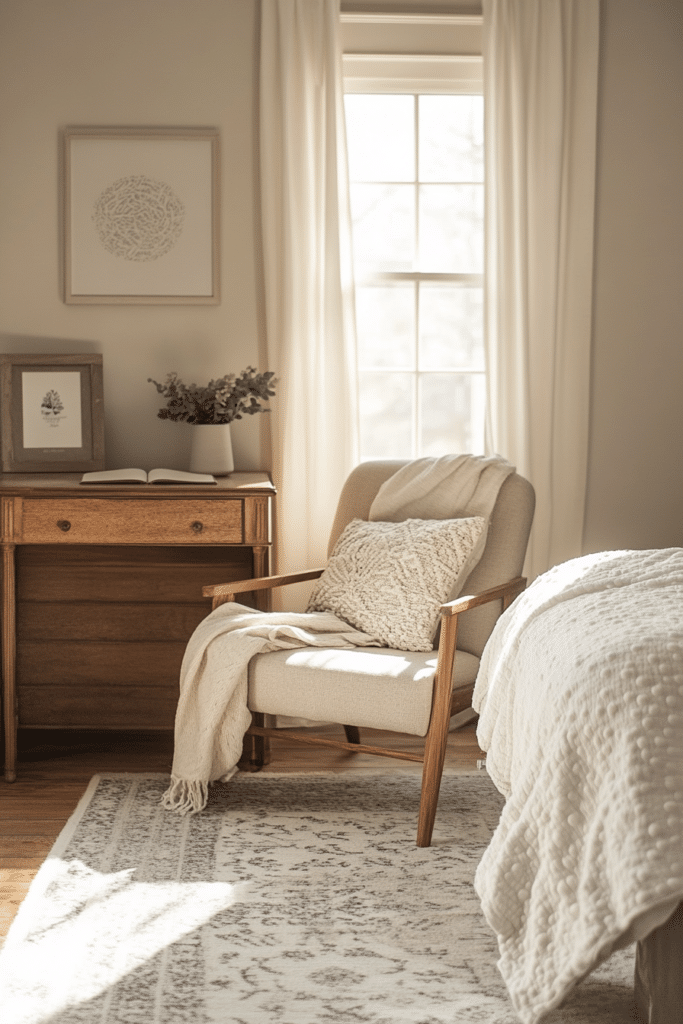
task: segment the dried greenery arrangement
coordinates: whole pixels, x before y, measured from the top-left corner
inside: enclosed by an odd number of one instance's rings
[[[158,418],[197,424],[224,424],[240,419],[244,416],[267,411],[261,405],[275,395],[276,378],[273,372],[260,373],[253,367],[249,366],[238,375],[230,373],[203,386],[194,384],[186,385],[176,372],[169,373],[163,383],[147,378],[166,399],[166,405],[158,411]]]

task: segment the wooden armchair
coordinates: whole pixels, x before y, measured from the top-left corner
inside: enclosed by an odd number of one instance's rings
[[[363,752],[423,763],[422,786],[416,845],[430,846],[451,716],[469,708],[482,650],[499,615],[526,586],[520,575],[535,507],[532,485],[515,473],[503,483],[492,514],[484,553],[465,583],[464,595],[442,606],[438,645],[432,653],[406,652],[385,648],[357,648],[350,650],[306,648],[257,654],[250,663],[248,705],[253,715],[239,768],[257,772],[270,758],[269,739],[286,738],[307,744],[334,747],[353,752]],[[330,539],[329,551],[348,522],[355,518],[367,519],[370,506],[381,484],[400,468],[404,462],[367,462],[353,470],[342,491]],[[241,593],[260,591],[319,578],[322,569],[203,587],[203,595],[212,598],[214,607],[238,599]],[[343,724],[346,741],[264,727],[265,714],[299,717]],[[422,755],[362,744],[359,730],[366,727],[425,737],[424,751]]]

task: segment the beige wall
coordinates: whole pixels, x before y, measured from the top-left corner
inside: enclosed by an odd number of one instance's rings
[[[2,0],[0,7],[0,351],[101,351],[104,357],[108,464],[186,466],[189,428],[156,420],[156,395],[146,379],[174,368],[198,381],[257,362],[263,369],[255,190],[255,88],[258,0]],[[598,152],[592,416],[585,549],[683,545],[683,3],[679,0],[602,0],[603,13]],[[222,303],[216,307],[162,307],[66,306],[60,299],[57,174],[58,128],[70,124],[212,125],[220,128],[223,148]],[[261,445],[261,417],[235,425],[236,460],[242,469],[268,465]]]
[[[190,427],[157,420],[158,396],[147,380],[175,369],[198,383],[252,363],[267,368],[259,357],[258,286],[254,179],[255,157],[255,79],[258,0],[2,0],[0,7],[0,351],[95,351],[104,354],[107,463],[111,468],[130,465],[188,467]],[[58,133],[65,125],[163,125],[219,127],[222,143],[222,303],[217,306],[69,306],[60,298],[58,191]],[[232,431],[238,468],[259,468],[267,464],[261,449],[262,416],[238,422]]]
[[[599,117],[591,439],[585,537],[585,551],[627,547],[638,548],[683,546],[683,3],[679,0],[602,0],[602,27]]]

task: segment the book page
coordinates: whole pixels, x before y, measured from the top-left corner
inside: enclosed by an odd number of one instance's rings
[[[209,474],[204,474],[168,469],[159,468],[150,471],[147,477],[148,483],[153,484],[171,483],[178,484],[216,484],[217,482],[214,476]]]
[[[120,483],[147,483],[147,474],[144,470],[137,468],[115,469],[114,470],[89,472],[84,474],[80,482],[81,484]]]

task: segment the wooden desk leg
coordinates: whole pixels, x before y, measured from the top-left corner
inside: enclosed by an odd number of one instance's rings
[[[18,719],[16,701],[16,623],[15,600],[15,545],[10,543],[3,543],[2,548],[2,656],[3,702],[5,745],[5,780],[12,783],[16,779],[17,733]]]
[[[265,577],[270,574],[270,546],[253,546],[253,572],[255,578]],[[272,606],[270,590],[265,589],[256,592],[255,597],[256,609],[263,611],[270,611]]]

